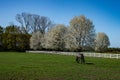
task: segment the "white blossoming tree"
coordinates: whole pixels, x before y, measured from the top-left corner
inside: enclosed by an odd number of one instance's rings
[[[30,40],[30,48],[35,50],[40,49],[41,49],[43,48],[42,44],[44,43],[43,40],[43,34],[39,31],[35,32],[34,32],[31,37]]]
[[[107,51],[107,49],[110,44],[109,38],[105,33],[101,32],[97,33],[95,41],[95,51],[99,52],[103,52]]]

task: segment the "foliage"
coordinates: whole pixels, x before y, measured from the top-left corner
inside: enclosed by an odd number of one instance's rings
[[[12,25],[11,26],[7,26],[5,29],[5,32],[3,34],[3,44],[5,48],[10,49],[15,49],[16,47],[16,34],[19,32],[16,26]]]
[[[88,50],[92,48],[93,48],[94,43],[95,35],[94,25],[93,25],[92,21],[91,21],[84,16],[82,15],[83,16],[74,17],[70,22],[70,28],[68,30],[70,31],[68,31],[66,39],[67,39],[66,42],[67,40],[66,44],[68,49],[74,49],[82,51],[80,50],[86,50],[87,49]]]
[[[93,65],[91,64],[80,64],[76,63],[75,58],[74,56],[53,55],[49,54],[38,54],[22,53],[18,54],[18,52],[0,52],[0,80],[119,80],[120,78],[119,73],[120,75],[120,60],[114,59],[95,58],[91,58],[85,57],[86,62],[89,63],[93,63]]]
[[[99,33],[101,32],[97,33],[97,35],[95,41],[95,51],[99,52],[103,52],[107,51],[107,49],[110,44],[110,42],[108,36],[104,33]]]
[[[95,41],[95,35],[96,35],[93,23],[92,21],[83,15],[74,17],[74,18],[70,20],[70,25],[66,27],[65,25],[61,24],[56,25],[52,24],[51,20],[47,17],[34,14],[27,13],[23,12],[24,13],[18,14],[16,15],[16,19],[21,25],[22,26],[11,25],[7,26],[4,28],[3,29],[0,25],[0,49],[6,50],[10,50],[25,51],[26,49],[30,49],[30,48],[35,50],[39,49],[40,50],[46,49],[44,50],[52,50],[71,51],[93,51],[95,47],[95,50],[98,51],[98,50],[102,52],[106,51],[107,48],[110,44],[109,40],[107,35],[105,33],[104,39],[102,38],[100,38],[100,40],[98,40],[97,36]],[[106,39],[105,40],[105,41],[102,40]],[[102,41],[104,42],[101,42]],[[108,42],[105,42],[106,41]],[[101,45],[98,45],[99,44]]]
[[[43,48],[42,44],[44,43],[43,40],[43,34],[39,31],[35,32],[34,32],[31,37],[30,40],[30,48],[35,50],[39,49],[39,50]]]
[[[57,25],[48,31],[48,34],[47,32],[44,38],[45,38],[45,48],[55,50],[64,50],[65,48],[65,40],[64,42],[65,38],[64,40],[65,37],[64,37],[66,33],[66,27],[64,25],[60,24]]]
[[[30,44],[29,46],[30,42],[30,40],[29,42],[31,35],[30,34],[26,34],[23,33],[19,34],[18,38],[19,37],[17,41],[17,51],[25,51],[30,49]]]
[[[4,30],[2,26],[0,26],[0,51],[3,50],[3,44],[2,46],[3,41],[2,43],[2,38]]]
[[[18,29],[20,28],[14,25],[9,25],[11,26],[7,26],[5,29],[5,31],[2,35],[2,44],[5,50],[12,50],[17,51],[15,50],[21,51],[25,51],[23,50],[29,49],[29,41],[30,35],[29,34],[25,34],[21,33],[20,29]]]
[[[1,35],[4,31],[3,27],[1,25],[0,27],[0,33]]]
[[[111,53],[115,53],[120,54],[120,48],[113,48],[109,47],[107,50],[107,52]]]

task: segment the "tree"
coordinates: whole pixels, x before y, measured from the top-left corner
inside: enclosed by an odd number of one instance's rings
[[[0,27],[0,34],[3,34],[4,30],[4,29],[1,25]]]
[[[17,51],[23,51],[31,49],[30,48],[30,39],[31,35],[29,34],[20,33],[19,35],[18,33],[18,38],[16,43],[17,45],[16,44],[17,48]]]
[[[2,40],[3,46],[5,50],[12,50],[17,51],[15,50],[20,51],[26,51],[24,50],[29,49],[29,43],[30,35],[28,34],[21,33],[21,31],[19,27],[15,25],[11,25],[6,27],[2,37],[3,39]]]
[[[48,17],[36,15],[37,14],[23,13],[21,14],[17,14],[16,16],[16,20],[20,23],[22,28],[21,28],[23,33],[32,33],[38,31],[39,31],[43,34],[44,34],[46,30],[50,27],[51,23],[51,21]]]
[[[95,51],[99,52],[103,52],[107,51],[107,49],[110,44],[109,38],[105,33],[101,32],[97,33],[95,41]]]
[[[3,41],[2,43],[3,38],[2,38],[4,30],[3,27],[0,26],[0,50],[4,49],[3,48],[3,43],[2,45]]]
[[[60,24],[57,25],[48,31],[48,33],[46,33],[44,39],[45,37],[45,47],[46,49],[59,50],[64,50],[65,48],[65,40],[64,42],[65,38],[64,40],[65,37],[64,37],[66,33],[66,27],[64,25]]]
[[[11,50],[11,49],[14,50],[16,49],[16,41],[18,37],[17,35],[19,32],[19,28],[18,27],[14,25],[9,25],[11,26],[7,26],[5,29],[5,32],[3,34],[3,41],[2,41],[5,48]]]
[[[43,47],[42,45],[43,41],[43,34],[39,31],[35,32],[34,32],[31,37],[30,40],[30,48],[35,50],[40,49],[44,48]]]
[[[0,46],[2,43],[2,39],[3,31],[4,31],[3,27],[0,26]]]
[[[93,47],[94,43],[95,35],[95,31],[94,26],[91,20],[87,19],[86,17],[82,15],[83,16],[74,17],[70,22],[70,29],[69,27],[68,32],[66,36],[67,37],[66,40],[66,48],[70,49],[71,50],[81,50],[79,51],[83,50],[90,49]]]

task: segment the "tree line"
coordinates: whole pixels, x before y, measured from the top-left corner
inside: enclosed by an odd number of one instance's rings
[[[0,50],[3,51],[25,51],[26,49],[30,49],[29,46],[29,40],[31,36],[32,35],[28,34],[22,33],[18,26],[13,25],[9,25],[11,26],[8,26],[5,28],[0,27]]]
[[[108,47],[110,44],[109,37],[103,32],[96,33],[95,30],[95,26],[94,26],[92,21],[84,16],[85,15],[80,15],[82,16],[77,16],[70,20],[70,25],[68,26],[63,25],[65,24],[59,24],[55,25],[48,30],[48,31],[44,33],[46,34],[42,34],[42,32],[40,31],[34,32],[31,37],[30,40],[30,48],[36,50],[42,50],[44,49],[49,50],[66,51],[92,51],[103,52],[107,51]]]
[[[95,26],[94,26],[92,21],[83,15],[74,17],[70,21],[70,22],[69,26],[65,26],[64,24],[53,24],[51,20],[47,17],[34,14],[26,13],[16,14],[16,20],[22,25],[20,26],[14,25],[10,25],[4,28],[1,25],[0,28],[0,49],[3,50],[11,50],[24,51],[29,49],[38,50],[48,50],[67,51],[92,51],[105,52],[110,44],[109,37],[103,32],[96,33],[95,30]]]

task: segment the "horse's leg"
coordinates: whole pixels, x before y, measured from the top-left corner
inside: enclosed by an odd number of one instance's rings
[[[78,61],[78,57],[76,57],[76,62],[79,63]]]
[[[80,61],[80,57],[77,56],[76,58],[76,62],[79,63]]]

